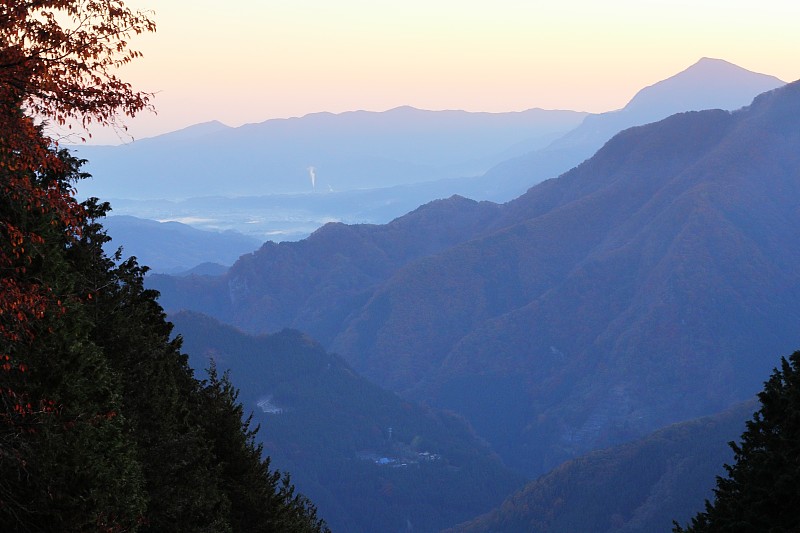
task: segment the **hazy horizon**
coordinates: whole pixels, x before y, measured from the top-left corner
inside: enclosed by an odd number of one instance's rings
[[[174,0],[160,6],[150,0],[131,0],[131,7],[154,10],[158,32],[133,38],[132,46],[145,54],[121,72],[137,89],[154,92],[157,115],[144,114],[126,123],[133,138],[150,137],[214,119],[232,127],[277,118],[298,117],[317,112],[382,111],[405,105],[428,110],[452,109],[489,112],[520,111],[533,108],[602,112],[621,108],[638,90],[684,70],[702,57],[721,58],[746,69],[793,82],[800,74],[788,51],[798,46],[794,23],[800,16],[800,5],[779,1],[763,1],[757,10],[742,2],[710,2],[682,5],[660,1],[646,3],[621,0],[601,5],[583,0],[541,5],[504,1],[491,5],[446,1],[432,5],[415,0],[400,5],[347,1],[331,4],[317,0],[287,3],[263,3],[252,0],[235,0],[223,9],[207,0]],[[92,131],[92,144],[121,142],[113,131]]]

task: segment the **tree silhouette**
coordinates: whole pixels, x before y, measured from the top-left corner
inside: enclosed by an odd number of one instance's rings
[[[782,357],[780,368],[775,370],[758,396],[762,407],[748,423],[740,444],[730,443],[734,453],[734,465],[725,465],[727,476],[717,478],[714,501],[705,503],[705,511],[697,514],[686,529],[675,523],[675,532],[787,532],[800,530],[800,428],[800,350],[787,359]]]
[[[84,124],[115,125],[119,116],[132,116],[149,107],[149,94],[137,91],[116,76],[115,69],[139,56],[139,52],[129,49],[127,40],[133,35],[155,30],[155,25],[145,12],[128,10],[120,0],[9,0],[0,4],[0,179],[0,269],[0,339],[13,343],[30,341],[35,321],[49,312],[59,312],[62,303],[39,278],[24,275],[32,260],[31,252],[43,245],[44,235],[31,222],[48,221],[48,230],[57,227],[68,239],[76,234],[83,218],[83,209],[72,197],[77,168],[53,148],[53,140],[43,133],[43,123],[52,122],[62,125],[73,119]]]
[[[153,291],[144,289],[144,268],[134,258],[108,257],[102,248],[109,240],[99,221],[110,207],[94,198],[82,204],[74,199],[74,185],[87,175],[80,170],[83,163],[45,134],[44,122],[114,125],[119,116],[132,116],[149,107],[149,97],[115,76],[114,69],[140,55],[128,48],[128,37],[156,29],[148,14],[130,10],[119,0],[11,0],[0,3],[0,532],[231,532],[243,520],[233,502],[244,480],[263,488],[249,500],[250,507],[279,522],[287,516],[294,531],[324,531],[312,505],[280,486],[252,443],[252,433],[241,419],[241,408],[223,403],[212,427],[204,418],[218,385],[207,389],[195,379]],[[240,466],[236,476],[227,474],[228,448],[218,446],[225,440],[239,444]],[[233,403],[236,397],[229,385],[220,385]],[[258,524],[251,531],[268,530]]]

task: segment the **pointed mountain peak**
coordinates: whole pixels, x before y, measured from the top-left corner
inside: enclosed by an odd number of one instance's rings
[[[726,66],[730,68],[745,70],[740,67],[723,59],[706,57],[702,57],[694,64],[687,69],[687,70],[700,67],[713,66]]]
[[[640,90],[624,108],[625,112],[652,113],[654,117],[660,118],[677,112],[717,108],[732,110],[748,105],[755,95],[785,85],[785,82],[773,76],[753,72],[721,59],[703,57],[688,68],[666,79]]]
[[[754,72],[746,69],[723,59],[703,57],[695,63],[683,71],[673,76],[666,81],[677,78],[684,78],[694,75],[698,76],[721,77],[727,80],[767,79],[778,84],[785,84],[785,82],[773,76]]]

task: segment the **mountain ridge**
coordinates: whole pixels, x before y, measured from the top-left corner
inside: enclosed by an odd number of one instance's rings
[[[257,248],[261,242],[257,239],[232,231],[220,232],[204,231],[176,221],[167,221],[163,222],[124,215],[116,215],[105,218],[104,225],[114,237],[105,247],[110,256],[117,248],[122,247],[125,254],[135,256],[143,264],[148,265],[152,272],[176,273],[190,269],[202,263],[214,262],[231,265],[242,255]]]
[[[733,110],[749,105],[752,91],[757,94],[783,85],[787,82],[771,75],[750,71],[723,59],[703,57],[683,71],[638,91],[622,110],[629,111],[653,105],[654,101],[667,102],[671,100],[675,102],[666,112],[670,114],[682,111],[696,111],[715,108]],[[698,96],[695,91],[702,85],[705,89],[704,93]]]
[[[527,111],[491,114],[460,111],[428,111],[399,108],[385,112],[354,111],[339,114],[319,113],[291,119],[278,119],[232,128],[213,123],[193,126],[180,131],[119,146],[78,146],[75,151],[90,161],[87,166],[90,173],[104,176],[104,181],[84,183],[79,191],[82,196],[135,199],[172,199],[220,195],[239,196],[383,187],[479,174],[503,158],[509,148],[520,143],[530,146],[542,146],[576,125],[586,113],[532,109]]]
[[[241,258],[224,277],[208,281],[201,300],[194,300],[194,309],[233,323],[252,333],[281,329],[287,325],[304,330],[323,343],[330,342],[339,321],[347,319],[347,309],[364,298],[370,288],[383,281],[399,266],[446,248],[454,243],[471,238],[482,229],[485,222],[495,217],[499,206],[488,202],[476,202],[456,195],[448,199],[431,202],[385,225],[347,225],[339,223],[326,224],[300,243],[266,243],[259,249]],[[178,310],[182,306],[176,293],[193,281],[154,275],[149,278],[150,284],[162,291],[162,302],[166,309]],[[268,306],[272,314],[240,312],[250,305]],[[269,287],[269,299],[262,299],[258,290]],[[279,269],[261,268],[264,264],[282,265]],[[417,238],[423,230],[426,239]],[[236,280],[248,278],[244,284]]]
[[[496,181],[495,190],[486,199],[507,201],[523,193],[532,185],[565,172],[591,156],[618,132],[628,128],[657,121],[679,112],[719,108],[732,111],[747,105],[759,94],[783,86],[785,82],[773,76],[755,73],[721,59],[703,58],[686,69],[670,77],[643,88],[621,109],[604,113],[588,115],[579,126],[545,147],[502,163],[486,172],[485,177]]]
[[[733,454],[727,442],[738,441],[748,418],[758,407],[754,400],[733,407],[722,413],[665,427],[637,441],[598,451],[569,461],[525,486],[489,513],[447,530],[442,533],[515,533],[519,531],[605,533],[613,531],[619,533],[672,531],[672,521],[687,522],[701,507],[704,500],[712,497],[715,476],[724,474],[723,464],[732,462]]]
[[[107,172],[130,172],[124,190],[98,190],[96,186],[113,186],[113,181],[82,184],[81,195],[95,194],[114,199],[115,207],[125,214],[154,219],[176,218],[193,219],[199,229],[227,228],[268,240],[298,240],[331,219],[351,223],[385,223],[431,200],[457,194],[478,200],[510,201],[536,183],[558,175],[588,158],[619,130],[663,118],[670,112],[703,107],[738,108],[763,90],[783,83],[776,78],[753,73],[721,60],[704,59],[680,73],[639,92],[635,100],[654,93],[640,111],[632,112],[632,102],[624,110],[598,115],[583,115],[560,133],[528,135],[508,121],[525,122],[523,113],[551,113],[534,109],[524,112],[501,114],[419,110],[406,106],[380,113],[364,111],[310,115],[307,120],[297,117],[227,129],[219,135],[185,134],[185,140],[167,138],[137,142],[123,147],[86,147],[78,149],[92,156],[93,172],[108,164]],[[674,89],[705,97],[679,98],[659,88],[686,77],[694,78]],[[133,200],[119,195],[140,196],[144,194],[173,198],[169,200]],[[359,184],[339,182],[337,175],[346,180],[358,175]],[[334,124],[338,135],[331,138],[324,137]],[[479,122],[483,137],[473,135]],[[266,127],[274,129],[270,137],[261,131]],[[276,188],[270,184],[273,177],[282,183]],[[726,90],[707,91],[724,84]],[[733,104],[727,94],[739,95]]]
[[[468,221],[462,232],[446,246],[389,266],[388,275],[362,285],[361,257],[378,257],[395,244],[388,226],[335,227],[336,231],[371,234],[379,248],[359,244],[349,251],[332,245],[337,262],[324,262],[328,289],[366,288],[331,312],[312,304],[297,326],[309,330],[371,379],[406,396],[463,414],[509,464],[532,476],[582,452],[631,439],[664,424],[717,411],[754,393],[770,366],[760,353],[785,353],[794,347],[799,281],[794,266],[800,259],[794,243],[800,239],[796,200],[800,202],[800,82],[758,96],[751,105],[735,112],[716,110],[683,113],[619,133],[592,158],[559,178],[545,181],[507,205],[456,203],[443,219]],[[253,331],[293,306],[294,290],[281,297],[280,272],[301,273],[314,253],[306,244],[287,244],[281,249],[300,262],[286,262],[270,245],[214,283],[221,301],[240,289],[249,295],[235,314]],[[154,277],[168,308],[191,307],[192,283]],[[414,230],[421,240],[442,229],[434,223]],[[440,221],[434,214],[445,204],[431,204],[421,211]],[[473,208],[485,218],[469,225]],[[263,286],[264,273],[277,277]],[[295,254],[305,247],[306,260]]]

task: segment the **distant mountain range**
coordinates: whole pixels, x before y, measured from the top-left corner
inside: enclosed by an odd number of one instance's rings
[[[776,78],[751,72],[724,61],[704,58],[679,74],[640,91],[623,110],[593,115],[535,110],[506,114],[419,111],[411,108],[400,108],[382,113],[317,114],[297,119],[272,121],[231,129],[219,123],[200,124],[177,132],[119,147],[80,146],[78,154],[91,160],[88,167],[98,178],[82,184],[80,193],[111,199],[115,213],[143,218],[189,220],[194,227],[207,230],[230,229],[264,240],[298,240],[328,221],[385,223],[429,201],[457,194],[478,200],[509,201],[540,181],[559,175],[588,158],[616,133],[625,128],[659,120],[675,112],[710,108],[735,109],[747,104],[755,95],[784,84]],[[314,166],[316,193],[312,185],[309,169]]]
[[[684,71],[639,91],[623,109],[587,116],[578,127],[545,147],[501,163],[487,172],[482,181],[483,189],[458,191],[473,198],[507,201],[520,195],[532,185],[565,172],[590,157],[618,132],[631,127],[661,120],[675,113],[711,109],[736,110],[749,104],[756,95],[782,86],[786,83],[776,77],[752,72],[720,59],[703,58]]]
[[[343,356],[355,369],[384,387],[462,414],[508,463],[531,477],[583,452],[637,437],[668,423],[717,411],[751,396],[765,379],[776,354],[791,352],[800,342],[796,329],[800,316],[800,246],[800,86],[797,82],[759,96],[749,107],[732,113],[718,110],[677,114],[657,123],[629,129],[614,137],[591,159],[557,179],[548,180],[505,206],[458,199],[436,202],[384,226],[328,225],[303,242],[266,245],[239,260],[225,276],[214,279],[151,277],[167,309],[196,309],[252,331],[270,331],[286,326],[301,328]]]
[[[461,111],[429,111],[403,107],[383,112],[356,111],[338,114],[318,113],[291,119],[276,119],[231,129],[218,123],[200,124],[180,131],[119,146],[77,146],[78,155],[89,160],[88,171],[100,178],[81,184],[79,194],[107,199],[177,199],[202,196],[252,196],[283,193],[308,193],[384,187],[454,177],[479,175],[496,163],[548,143],[576,126],[587,113],[535,109],[505,113],[473,113]]]

